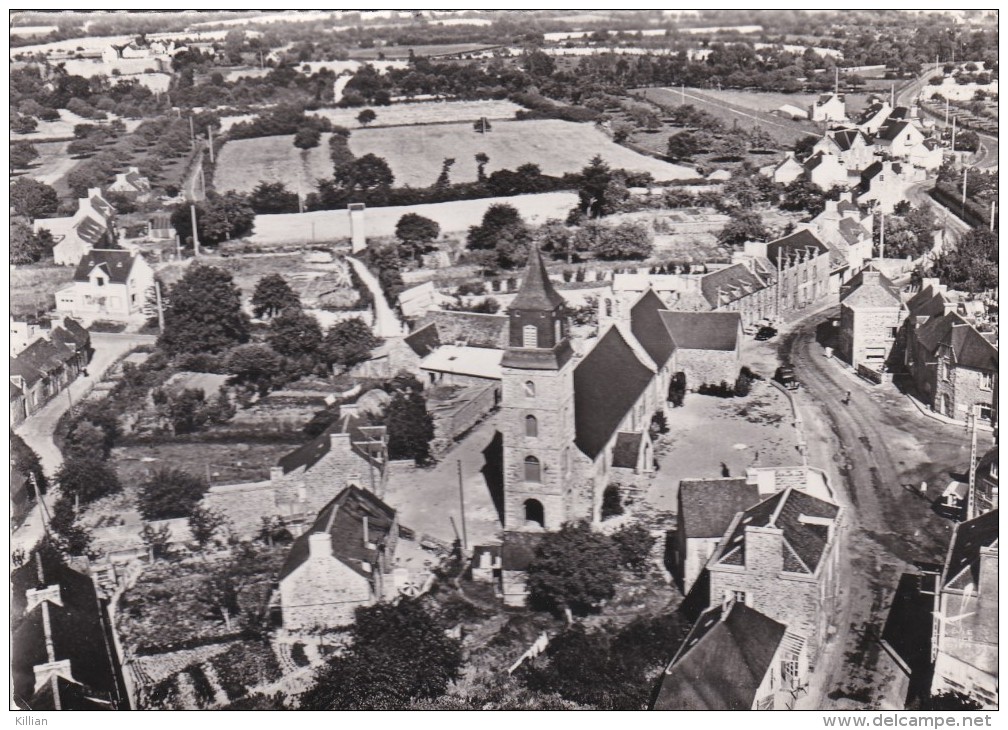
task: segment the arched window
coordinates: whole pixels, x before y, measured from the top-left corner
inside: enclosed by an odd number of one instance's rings
[[[538,437],[538,425],[536,417],[532,415],[527,415],[525,419],[525,432],[527,437]]]
[[[536,392],[535,383],[532,381],[525,381],[524,388],[525,396],[530,398],[535,397]]]
[[[525,519],[526,523],[533,523],[537,524],[541,527],[545,527],[544,510],[542,503],[535,499],[529,499],[524,502]]]
[[[528,482],[541,483],[541,465],[539,460],[533,456],[527,456],[524,461],[524,481]]]
[[[612,317],[613,311],[612,299],[605,298],[605,313],[606,317]]]
[[[530,348],[534,348],[538,347],[538,331],[535,325],[528,324],[523,327],[523,347]]]

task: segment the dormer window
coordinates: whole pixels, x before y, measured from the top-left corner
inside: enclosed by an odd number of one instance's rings
[[[98,287],[104,286],[105,282],[105,278],[101,276],[97,276],[95,280]]]

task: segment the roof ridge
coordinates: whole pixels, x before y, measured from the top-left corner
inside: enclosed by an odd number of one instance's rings
[[[794,488],[789,486],[778,495],[781,497],[773,513],[772,513],[766,526],[777,527],[776,522],[793,489]]]

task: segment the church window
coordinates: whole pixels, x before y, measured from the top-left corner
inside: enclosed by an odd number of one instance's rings
[[[541,527],[545,527],[544,510],[542,503],[535,499],[527,499],[524,504],[525,517],[526,523],[533,523],[537,524]]]
[[[523,337],[522,346],[528,348],[534,348],[538,346],[538,329],[533,325],[525,325],[523,328]]]
[[[539,483],[541,482],[541,465],[539,459],[533,456],[527,456],[524,461],[524,481]]]
[[[525,396],[530,398],[535,397],[536,393],[536,389],[534,381],[525,381],[524,388]]]
[[[605,301],[605,311],[606,317],[612,317],[613,313],[613,309],[612,300],[607,298]]]
[[[528,415],[525,419],[525,431],[527,437],[538,437],[538,425],[536,417],[532,415]]]

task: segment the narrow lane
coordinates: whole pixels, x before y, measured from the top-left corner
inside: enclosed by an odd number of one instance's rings
[[[386,301],[384,293],[377,278],[367,267],[364,263],[354,257],[346,257],[350,264],[373,295],[375,312],[375,318],[374,331],[376,336],[384,338],[395,337],[404,334],[404,327],[399,318]]]

